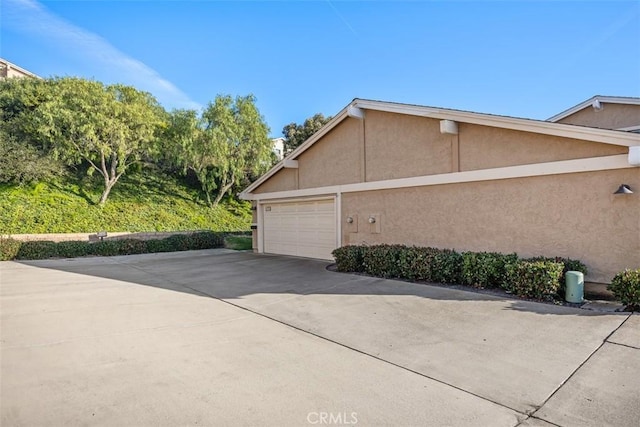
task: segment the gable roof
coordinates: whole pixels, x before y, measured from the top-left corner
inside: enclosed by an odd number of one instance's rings
[[[600,103],[622,104],[631,105],[640,105],[640,98],[634,97],[628,97],[608,96],[596,95],[546,120],[549,122],[557,122],[573,114],[590,106],[594,106],[595,109]]]
[[[6,73],[10,69],[11,69],[15,70],[24,76],[37,78],[41,80],[41,77],[25,69],[14,64],[3,58],[0,58],[0,68],[5,70]]]
[[[284,167],[284,162],[294,160],[344,120],[349,117],[361,118],[364,114],[363,110],[371,110],[416,116],[442,120],[450,120],[462,123],[467,123],[493,127],[583,140],[622,146],[640,146],[640,135],[628,132],[544,121],[449,109],[398,103],[360,99],[356,98],[314,134],[266,173],[244,190],[241,194],[250,193]],[[637,99],[640,104],[640,98],[623,98],[627,99]]]

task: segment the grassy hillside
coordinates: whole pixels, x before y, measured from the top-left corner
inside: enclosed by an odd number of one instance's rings
[[[102,192],[97,179],[71,179],[59,182],[45,183],[20,187],[0,184],[0,234],[95,232],[99,230],[140,232],[145,231],[207,230],[220,231],[246,231],[250,229],[251,213],[249,203],[235,201],[223,203],[212,209],[201,199],[198,191],[187,187],[173,178],[143,173],[125,177],[114,187],[105,206],[101,207],[95,204]]]

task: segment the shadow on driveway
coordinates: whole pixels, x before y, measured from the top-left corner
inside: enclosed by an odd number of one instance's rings
[[[225,250],[204,250],[198,251],[107,257],[95,257],[17,262],[24,265],[104,278],[221,299],[237,299],[256,294],[323,295],[369,295],[412,296],[437,300],[468,301],[490,301],[501,300],[509,303],[506,308],[519,311],[526,311],[543,315],[599,316],[612,314],[584,310],[571,307],[549,304],[477,292],[472,289],[409,282],[327,271],[328,261],[272,255],[259,255],[248,252],[240,252]],[[627,317],[629,313],[615,313]]]
[[[23,287],[33,280],[46,282],[52,296],[59,287],[73,287],[74,283],[84,281],[83,289],[95,289],[94,302],[99,288],[109,293],[110,287],[132,284],[215,298],[233,306],[453,387],[523,414],[534,413],[583,365],[628,318],[628,314],[599,313],[568,307],[504,298],[474,292],[326,271],[327,262],[316,260],[221,250],[210,250],[178,253],[5,263],[2,274],[15,275],[12,285],[2,292],[30,292]],[[91,277],[118,281],[90,280]]]

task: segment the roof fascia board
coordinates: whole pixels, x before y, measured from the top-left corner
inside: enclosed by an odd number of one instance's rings
[[[430,107],[415,106],[374,101],[357,100],[356,105],[361,108],[402,114],[406,114],[444,120],[452,120],[460,122],[543,134],[585,140],[613,145],[630,146],[640,145],[640,136],[613,130],[592,128],[588,127],[517,118],[441,109]]]
[[[29,71],[4,59],[0,58],[0,63],[4,63],[9,68],[17,70],[22,73],[35,78],[41,79],[41,77],[32,72]]]
[[[257,201],[328,195],[332,194],[369,191],[449,184],[507,179],[562,174],[576,173],[605,170],[634,168],[629,162],[626,154],[598,157],[532,164],[442,174],[368,182],[295,190],[255,194],[243,194],[245,200],[253,200]]]
[[[294,160],[318,140],[349,116],[348,112],[351,107],[418,116],[443,120],[452,120],[461,122],[509,129],[584,140],[628,147],[640,145],[640,134],[615,130],[601,129],[542,121],[491,115],[421,106],[355,99],[331,120],[318,131],[285,158]],[[241,193],[241,197],[253,191],[277,172],[283,168],[284,158],[270,170]]]
[[[602,103],[624,104],[635,105],[640,105],[640,98],[628,97],[621,97],[601,96],[597,95],[564,111],[547,119],[548,122],[556,122],[573,114],[583,109],[592,105],[596,100]]]
[[[252,192],[273,175],[284,167],[285,160],[294,160],[303,152],[314,143],[321,138],[336,126],[343,120],[348,117],[348,110],[352,105],[353,103],[350,104],[342,110],[333,118],[328,122],[313,135],[278,163],[268,172],[253,183],[242,192],[241,195]]]

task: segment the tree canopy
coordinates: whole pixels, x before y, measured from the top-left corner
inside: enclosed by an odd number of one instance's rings
[[[33,111],[43,102],[52,98],[53,94],[44,81],[36,79],[8,79],[0,81],[0,182],[23,184],[54,178],[63,174],[65,170],[63,163],[48,153],[48,145],[34,137],[30,131],[30,122]]]
[[[104,204],[120,178],[134,167],[151,167],[171,175],[187,176],[187,181],[195,177],[209,204],[216,205],[225,195],[244,186],[271,167],[274,161],[268,127],[257,109],[254,95],[238,96],[219,95],[201,111],[183,110],[165,111],[151,94],[120,84],[106,85],[101,82],[79,78],[67,77],[44,79],[9,79],[0,81],[0,182],[20,183],[51,179],[69,169],[101,177],[102,191],[98,204]]]
[[[322,113],[318,113],[313,116],[305,120],[303,124],[297,124],[293,122],[285,126],[282,131],[285,140],[284,144],[285,148],[285,153],[288,154],[310,137],[329,121],[332,117],[325,117]]]
[[[107,86],[99,82],[77,78],[55,78],[46,80],[24,79],[12,79],[3,84],[14,89],[14,97],[8,96],[6,101],[2,103],[2,116],[8,119],[7,131],[9,135],[47,150],[53,157],[73,166],[85,160],[90,166],[89,171],[98,173],[103,179],[104,189],[98,204],[105,203],[112,188],[132,164],[139,161],[154,141],[157,128],[162,125],[163,109],[149,93],[139,91],[132,87],[118,84]]]
[[[215,205],[232,189],[244,184],[253,177],[266,171],[272,164],[271,142],[268,136],[269,129],[255,104],[255,97],[251,95],[234,99],[230,96],[218,95],[199,116],[194,110],[179,110],[172,112],[166,135],[175,151],[174,157],[185,173],[190,170],[196,175],[209,203]]]

